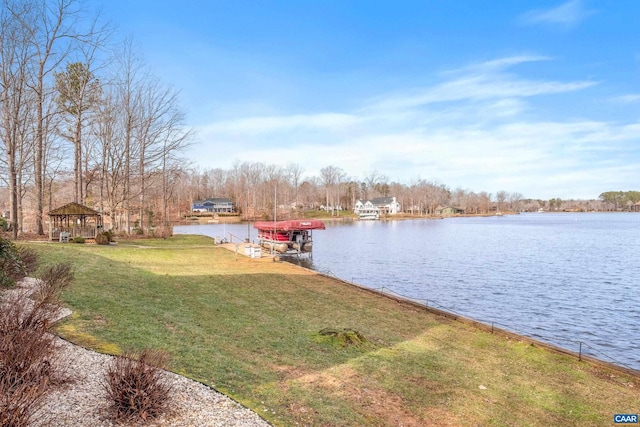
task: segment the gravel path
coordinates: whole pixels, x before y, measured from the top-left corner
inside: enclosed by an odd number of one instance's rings
[[[36,423],[35,426],[53,425],[58,426],[93,426],[98,427],[115,425],[105,418],[107,403],[104,391],[100,383],[112,357],[81,348],[59,338],[61,360],[69,361],[68,372],[70,382],[54,390],[49,396],[42,412],[42,423]],[[268,426],[270,425],[253,412],[222,394],[202,384],[173,373],[165,372],[167,380],[173,387],[171,407],[171,415],[158,419],[146,426]]]
[[[114,426],[105,416],[107,407],[106,394],[101,384],[104,375],[113,357],[88,350],[58,338],[59,356],[61,367],[69,381],[53,389],[41,410],[35,417],[34,427],[55,426],[65,426],[74,427],[89,426],[93,427]],[[173,391],[169,414],[144,426],[231,426],[261,427],[270,425],[255,413],[222,394],[200,383],[170,372],[165,372],[166,379],[172,386]],[[35,286],[37,282],[27,280],[12,292],[24,292]],[[71,313],[67,310],[64,315]]]

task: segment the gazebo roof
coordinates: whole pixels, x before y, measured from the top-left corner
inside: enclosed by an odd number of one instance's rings
[[[49,216],[59,216],[74,215],[79,216],[83,215],[90,216],[101,216],[100,212],[99,212],[88,207],[74,202],[72,202],[60,207],[53,210],[48,213]]]

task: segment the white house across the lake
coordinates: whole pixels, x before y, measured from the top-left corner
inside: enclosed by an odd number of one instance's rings
[[[354,209],[354,213],[360,217],[363,218],[377,219],[380,215],[391,215],[400,213],[401,207],[399,203],[397,202],[396,197],[382,197],[364,201],[358,200],[355,205]]]

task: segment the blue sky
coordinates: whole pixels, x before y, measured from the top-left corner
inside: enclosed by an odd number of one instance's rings
[[[187,155],[201,168],[230,168],[237,161],[283,165],[298,163],[308,175],[318,175],[320,168],[331,165],[342,168],[351,178],[360,179],[375,170],[404,185],[422,178],[477,192],[518,191],[528,198],[597,198],[602,191],[640,189],[640,2],[635,0],[507,1],[454,0],[392,1],[163,1],[111,0],[101,5],[104,17],[110,19],[122,36],[131,35],[153,72],[180,91],[190,126],[197,131],[197,140]]]

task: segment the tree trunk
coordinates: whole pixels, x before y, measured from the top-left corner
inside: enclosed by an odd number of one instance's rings
[[[130,234],[130,205],[129,201],[130,195],[130,169],[131,155],[130,151],[131,147],[132,121],[130,110],[130,100],[128,96],[126,97],[127,119],[125,133],[125,170],[124,181],[123,202],[125,214],[125,225],[126,233]]]
[[[43,131],[43,102],[42,98],[43,84],[41,78],[38,83],[37,116],[36,143],[36,149],[34,167],[36,198],[36,233],[39,235],[44,235],[43,223],[44,201],[44,182],[43,153],[44,138]],[[42,63],[41,66],[40,75],[42,75]]]
[[[75,185],[75,202],[80,204],[84,204],[83,195],[82,170],[82,117],[80,114],[77,118],[74,137],[75,149],[74,181]]]

